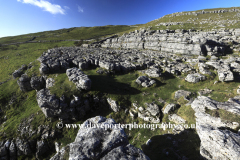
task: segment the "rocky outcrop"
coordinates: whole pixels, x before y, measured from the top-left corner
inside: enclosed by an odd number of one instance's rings
[[[130,116],[133,118],[138,117],[144,120],[145,121],[153,123],[160,123],[160,117],[162,113],[158,105],[154,103],[145,103],[146,107],[146,109],[142,108],[144,107],[139,106],[135,103],[133,103],[133,107],[135,108],[131,108],[129,111]]]
[[[168,118],[169,120],[174,122],[178,124],[181,124],[186,122],[186,120],[185,120],[181,117],[176,114],[172,114],[168,116]]]
[[[20,90],[25,92],[33,90],[32,86],[31,88],[31,83],[30,82],[31,78],[30,78],[25,74],[21,75],[21,76],[17,82],[20,88]]]
[[[198,73],[194,73],[196,74],[188,74],[186,78],[185,79],[187,82],[196,83],[200,81],[206,80],[206,77],[205,76]]]
[[[163,52],[178,54],[208,55],[219,54],[224,54],[226,47],[221,40],[226,40],[223,38],[227,35],[216,35],[215,32],[198,32],[186,31],[180,32],[172,30],[149,30],[141,29],[134,32],[130,32],[129,34],[125,34],[119,37],[106,40],[105,42],[100,45],[103,47],[119,48],[138,49],[144,49],[157,50]],[[232,37],[232,41],[236,38]]]
[[[37,98],[38,106],[39,106],[46,117],[56,117],[61,114],[61,109],[59,108],[60,104],[60,102],[58,98],[54,95],[51,95],[49,90],[47,89],[43,89],[39,91],[38,91],[36,96]]]
[[[81,99],[78,97],[73,95],[74,97],[74,99],[72,99],[69,105],[67,103],[64,94],[62,97],[58,98],[54,95],[51,95],[49,90],[47,89],[43,89],[37,92],[37,99],[38,105],[41,109],[45,116],[50,118],[54,117],[59,118],[63,120],[78,120],[83,118],[90,109],[89,100],[87,99]]]
[[[62,149],[53,156],[50,160],[64,160],[69,157],[68,153],[69,155],[69,144],[64,147],[62,147]]]
[[[152,69],[148,69],[141,72],[144,73],[148,75],[150,77],[160,77],[161,75],[161,70],[158,68],[150,68]]]
[[[113,159],[146,160],[150,159],[140,150],[129,144],[127,136],[122,128],[114,127],[117,123],[113,119],[109,119],[99,116],[86,120],[83,124],[83,127],[79,130],[74,142],[69,144],[69,159],[73,160],[74,159],[100,159],[102,160]],[[58,152],[51,160],[59,160],[62,154]],[[108,126],[110,128],[104,128]]]
[[[32,153],[30,146],[28,142],[29,141],[25,141],[19,138],[17,138],[16,141],[17,152],[17,156],[26,155],[31,155]]]
[[[118,105],[116,101],[112,100],[111,98],[107,98],[107,101],[110,106],[110,107],[114,112],[118,112],[120,110],[121,106]]]
[[[46,81],[46,88],[49,88],[54,86],[54,82],[55,82],[53,78],[48,78]]]
[[[31,79],[30,83],[32,88],[38,91],[39,90],[43,89],[44,87],[45,89],[45,80],[43,76],[39,77],[35,76],[36,77],[31,77]]]
[[[22,65],[19,69],[14,71],[12,75],[13,77],[14,78],[21,77],[21,76],[24,72],[25,69],[26,71],[27,67],[26,65]]]
[[[230,62],[228,61],[231,59],[228,59],[224,61],[223,60],[219,60],[209,61],[205,63],[212,66],[217,70],[217,71],[219,79],[219,81],[232,81],[234,80],[234,76],[232,71],[229,69],[231,69],[229,65]]]
[[[140,78],[139,76],[135,82],[143,87],[149,87],[156,83],[156,81],[155,80],[151,80],[151,79],[145,76],[140,76]]]
[[[227,130],[228,127],[233,129],[238,128],[239,124],[235,122],[225,122],[221,120],[221,119],[217,117],[213,117],[206,113],[205,112],[205,108],[212,110],[223,109],[228,111],[239,115],[240,111],[240,106],[238,101],[234,101],[234,99],[231,99],[227,102],[218,102],[210,99],[209,97],[200,96],[194,100],[191,105],[195,112],[196,120],[196,129],[201,141],[200,154],[207,159],[238,159],[240,155],[239,149],[240,147],[240,135]]]
[[[147,106],[146,110],[153,116],[159,116],[160,114],[160,110],[158,105],[154,103],[145,103],[146,107]]]
[[[69,79],[69,81],[71,81],[77,85],[75,86],[79,89],[90,90],[91,88],[91,81],[88,77],[88,76],[83,73],[80,69],[76,68],[69,68],[71,69],[67,69],[66,72],[67,75]]]
[[[168,114],[172,111],[174,111],[177,107],[177,105],[172,103],[171,103],[169,104],[168,104],[165,108],[163,112],[164,114]]]
[[[225,110],[234,114],[240,115],[240,104],[238,103],[238,99],[233,98],[232,100],[231,97],[228,101],[224,102],[220,102],[213,100],[208,97],[202,96],[198,96],[198,98],[193,101],[195,102],[191,105],[194,110],[197,111],[205,112],[205,108],[207,108],[211,110],[221,109]]]
[[[176,99],[180,99],[178,98],[184,97],[184,99],[189,99],[189,97],[192,93],[189,91],[182,90],[178,90],[177,92],[176,90],[174,97]]]

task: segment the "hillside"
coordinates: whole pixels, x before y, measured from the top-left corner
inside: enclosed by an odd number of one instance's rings
[[[221,8],[169,14],[148,23],[129,26],[123,25],[115,26],[79,27],[0,38],[0,125],[0,157],[4,159],[63,159],[73,158],[108,159],[127,155],[132,159],[179,159],[221,159],[234,159],[239,156],[240,138],[239,133],[240,125],[240,91],[239,87],[240,77],[240,44],[240,8]],[[59,127],[59,124],[86,124],[91,123],[96,124],[133,124],[163,125],[171,124],[175,126],[169,128],[131,128],[100,130]]]

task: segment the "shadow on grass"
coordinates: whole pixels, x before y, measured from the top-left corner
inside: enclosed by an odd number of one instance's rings
[[[201,160],[203,159],[201,155],[199,150],[200,146],[200,141],[199,137],[195,131],[191,129],[188,129],[176,135],[170,134],[161,135],[153,136],[149,145],[144,144],[141,147],[144,153],[152,160],[159,160],[159,157],[164,160],[171,160],[182,159],[183,157],[184,156],[188,158],[188,159]],[[165,153],[169,152],[168,153],[168,154]]]
[[[161,76],[164,80],[167,80],[176,78],[173,74],[168,72],[164,72]]]
[[[103,93],[113,94],[118,95],[132,95],[142,93],[139,90],[132,87],[131,88],[131,84],[117,82],[114,76],[108,75],[89,75],[88,77],[90,78],[92,82],[91,91],[99,91]]]

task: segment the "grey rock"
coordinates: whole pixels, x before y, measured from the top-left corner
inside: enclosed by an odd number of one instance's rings
[[[232,72],[229,70],[218,70],[217,73],[218,71],[219,81],[233,81],[234,80],[234,76]]]
[[[43,77],[39,77],[35,76],[36,77],[31,77],[31,79],[30,83],[32,88],[36,90],[40,90],[44,88],[45,88],[45,79]]]
[[[156,83],[156,81],[155,80],[151,80],[151,79],[145,76],[141,76],[137,78],[136,83],[144,87],[149,87]]]
[[[160,114],[160,110],[158,105],[154,103],[146,103],[144,104],[148,107],[145,109],[149,112],[151,112],[149,113],[153,116],[156,116]]]
[[[220,102],[213,100],[208,97],[202,96],[198,96],[193,102],[191,105],[195,112],[205,112],[205,108],[207,108],[211,110],[220,109],[222,109],[238,115],[240,115],[240,105],[239,100],[232,98],[225,102]]]
[[[69,153],[69,147],[70,149],[69,145],[69,144],[64,147],[61,147],[63,148],[52,157],[51,158],[50,160],[66,160],[64,159],[69,158],[69,155],[67,158],[67,156]]]
[[[39,70],[41,74],[46,74],[50,72],[50,70],[48,66],[44,63],[41,63],[40,66]]]
[[[14,71],[12,75],[13,77],[14,78],[21,77],[21,76],[24,72],[25,69],[26,71],[27,67],[26,65],[22,65],[19,69]]]
[[[146,156],[140,149],[136,148],[130,144],[126,145],[128,146],[120,146],[112,150],[102,158],[99,160],[120,160],[118,159],[125,160],[150,160],[149,157]]]
[[[14,142],[15,141],[11,141],[11,143],[9,147],[9,153],[10,159],[13,159],[11,160],[16,159],[17,159],[17,148]]]
[[[49,90],[47,89],[40,89],[42,90],[38,91],[36,96],[37,98],[38,105],[41,109],[47,118],[48,117],[54,117],[58,116],[61,112],[60,108],[59,107],[59,100],[55,95],[51,95]]]
[[[107,98],[107,101],[110,106],[111,109],[115,112],[119,112],[120,108],[122,107],[118,105],[116,101],[112,100],[111,98]]]
[[[105,128],[98,127],[96,128],[91,128],[87,126],[92,125],[113,125],[117,123],[112,119],[107,119],[103,117],[99,116],[86,120],[83,124],[84,127],[79,130],[77,135],[75,141],[68,146],[70,146],[69,159],[110,159],[115,157],[119,158],[123,157],[123,158],[127,157],[129,159],[133,159],[138,157],[147,159],[147,156],[143,156],[145,155],[139,150],[134,147],[127,144],[129,144],[127,138],[127,137],[123,129],[116,127],[110,127],[109,129],[105,130]]]
[[[202,96],[197,97],[190,106],[195,110],[196,122],[196,130],[198,134],[201,141],[200,154],[204,157],[209,160],[214,158],[219,159],[238,159],[240,155],[239,149],[240,147],[240,135],[225,129],[219,129],[222,128],[226,128],[228,127],[233,129],[238,128],[239,124],[235,122],[223,122],[220,118],[211,116],[205,113],[205,107],[212,110],[219,109],[223,109],[239,115],[239,110],[240,108],[237,100],[231,99],[227,102],[218,102],[210,99],[210,98]]]
[[[25,92],[33,90],[33,88],[31,86],[30,81],[31,79],[25,74],[21,75],[21,76],[17,82],[17,83],[19,86],[21,91]]]
[[[49,88],[54,86],[54,82],[55,82],[53,78],[48,78],[46,81],[46,88]]]
[[[31,148],[30,150],[30,146],[27,141],[17,138],[16,140],[17,154],[18,156],[25,155],[31,155],[32,153]]]
[[[168,104],[165,108],[163,112],[164,114],[168,114],[172,111],[174,111],[177,107],[177,105],[172,103],[171,103],[169,104]]]
[[[60,61],[60,63],[61,69],[65,70],[69,68],[70,68],[69,65],[69,63],[64,60]]]
[[[168,118],[169,120],[174,122],[178,124],[184,123],[187,121],[185,120],[181,117],[176,114],[171,114],[173,115],[169,115]]]
[[[184,97],[185,99],[189,99],[188,98],[192,93],[189,91],[181,90],[179,90],[175,92],[175,96],[173,97],[176,99],[180,99],[178,98]]]
[[[66,72],[67,75],[69,79],[69,81],[71,81],[76,84],[77,88],[79,89],[90,90],[91,88],[91,81],[88,77],[88,76],[83,73],[80,69],[74,67],[74,68],[67,69]]]
[[[187,82],[196,83],[200,81],[202,81],[206,79],[206,77],[205,76],[198,73],[194,73],[196,74],[188,74],[186,78],[185,79]]]
[[[161,75],[161,70],[157,68],[152,68],[147,70],[141,71],[146,74],[150,77],[160,77]]]

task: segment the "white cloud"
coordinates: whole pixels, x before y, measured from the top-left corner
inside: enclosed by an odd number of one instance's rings
[[[65,10],[59,5],[55,4],[51,4],[51,3],[45,0],[18,0],[16,1],[28,4],[31,4],[37,6],[41,8],[45,11],[47,11],[53,14],[65,14]]]
[[[78,12],[83,12],[81,13],[85,12],[83,10],[83,8],[81,8],[78,4]]]
[[[64,6],[65,9],[71,9],[67,6]]]

